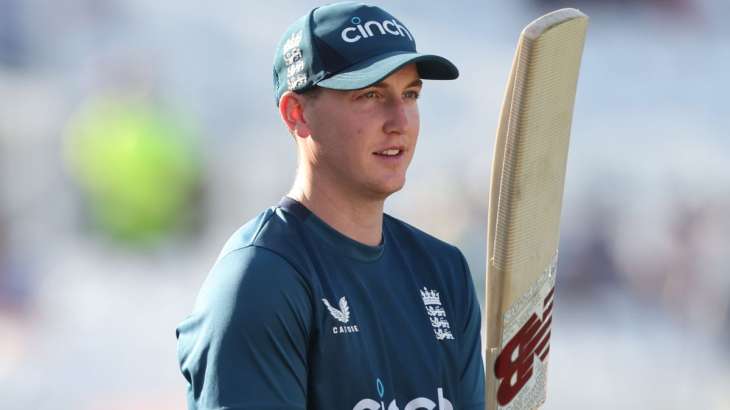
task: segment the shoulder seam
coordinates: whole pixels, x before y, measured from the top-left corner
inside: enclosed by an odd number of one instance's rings
[[[256,232],[253,236],[250,241],[227,251],[226,253],[219,255],[218,260],[221,260],[230,254],[239,250],[244,249],[251,246],[255,246],[254,243],[258,238],[263,228],[274,215],[275,211],[272,211],[271,214],[266,217],[260,224]]]
[[[255,243],[264,227],[274,215],[276,213],[275,209],[269,208],[271,212],[261,224],[260,224],[259,228],[256,233],[252,238],[249,245],[253,245]]]
[[[281,259],[301,276],[306,278],[302,271],[298,268],[285,256],[279,252],[267,247],[259,245],[251,244],[246,247],[251,247],[264,250],[277,256]]]
[[[232,250],[227,253],[220,258],[219,257],[219,261],[231,255],[236,252],[245,250],[249,248],[254,248],[263,250],[276,256],[286,263],[295,273],[300,276],[306,285],[306,288],[309,294],[310,301],[314,304],[313,302],[315,295],[314,287],[312,281],[303,273],[301,269],[297,268],[288,258],[284,256],[280,253],[274,250],[267,247],[251,244],[247,244],[249,245],[242,246]]]
[[[251,243],[243,246],[241,246],[231,250],[221,257],[220,260],[236,252],[244,250],[250,248],[254,248],[264,250],[279,257],[281,259],[294,270],[302,276],[304,276],[301,270],[294,265],[290,260],[279,252],[267,247]]]

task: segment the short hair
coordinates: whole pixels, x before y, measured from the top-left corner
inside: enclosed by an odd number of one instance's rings
[[[322,88],[316,85],[304,91],[294,91],[299,95],[304,96],[306,100],[311,101],[316,99],[320,96],[322,92]]]

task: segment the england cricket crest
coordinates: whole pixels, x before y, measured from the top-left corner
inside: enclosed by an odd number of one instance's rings
[[[424,305],[435,335],[436,339],[440,341],[447,340],[454,340],[454,336],[451,332],[451,327],[447,319],[445,311],[440,298],[439,292],[435,290],[430,290],[424,287],[420,292]]]
[[[501,351],[494,364],[494,376],[497,380],[497,402],[500,409],[534,409],[545,401],[547,358],[549,350],[557,257],[557,253],[553,261],[537,280],[504,314],[505,325],[501,345]]]

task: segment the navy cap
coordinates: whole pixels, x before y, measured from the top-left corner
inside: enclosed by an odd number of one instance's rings
[[[316,86],[340,90],[353,90],[367,87],[380,81],[406,64],[415,63],[420,77],[424,79],[454,79],[458,77],[458,69],[448,60],[440,56],[417,53],[414,35],[400,21],[379,7],[358,3],[344,2],[316,8],[300,18],[290,26],[278,44],[274,62],[274,82],[276,105],[287,90],[302,92]]]

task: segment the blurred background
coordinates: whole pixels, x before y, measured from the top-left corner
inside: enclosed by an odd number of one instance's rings
[[[309,1],[219,2],[116,0],[0,0],[0,405],[1,409],[160,410],[184,408],[185,384],[176,363],[174,327],[190,312],[199,286],[225,240],[241,224],[278,200],[293,182],[296,150],[274,107],[271,68],[275,45],[288,24],[317,4]],[[417,38],[420,51],[442,53],[462,70],[459,81],[427,83],[420,101],[422,120],[419,147],[405,189],[390,199],[386,211],[459,246],[466,253],[481,297],[483,292],[489,171],[498,114],[518,34],[523,26],[546,11],[565,6],[579,7],[592,18],[578,88],[564,203],[561,246],[546,409],[730,409],[730,153],[728,96],[730,92],[729,2],[722,0],[534,0],[509,2],[498,1],[391,1],[378,3],[407,24]]]

